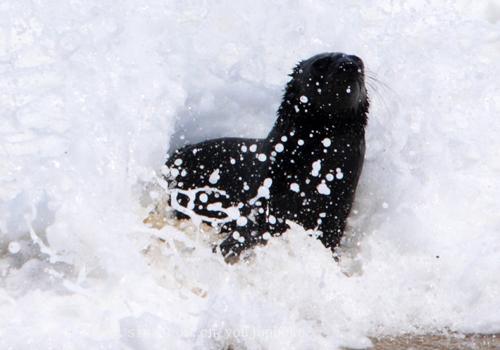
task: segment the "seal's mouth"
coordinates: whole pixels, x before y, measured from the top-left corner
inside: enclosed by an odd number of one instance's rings
[[[342,78],[338,78],[333,81],[332,96],[336,103],[337,107],[341,107],[343,109],[352,109],[356,110],[360,104],[362,104],[366,99],[366,89],[364,84],[364,80],[363,76],[359,75]]]
[[[334,74],[327,82],[327,96],[322,97],[323,103],[326,102],[331,103],[335,110],[356,110],[367,101],[367,94],[365,86],[363,74],[358,72],[348,72],[350,73]]]

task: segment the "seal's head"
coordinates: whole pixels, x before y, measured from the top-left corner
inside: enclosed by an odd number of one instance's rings
[[[367,93],[364,81],[364,64],[359,57],[342,53],[322,53],[300,62],[291,74],[292,80],[288,83],[283,102],[291,106],[298,113],[332,116],[338,118],[345,118],[367,113],[368,105]]]

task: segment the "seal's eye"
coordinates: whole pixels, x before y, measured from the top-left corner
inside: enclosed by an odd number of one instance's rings
[[[326,57],[317,60],[312,64],[312,68],[314,73],[319,74],[324,74],[327,72],[333,61],[331,57]]]

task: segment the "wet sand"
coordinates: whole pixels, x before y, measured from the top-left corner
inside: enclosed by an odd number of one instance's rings
[[[478,334],[462,335],[455,334],[451,335],[408,335],[389,337],[371,338],[374,347],[365,349],[376,350],[462,350],[500,350],[500,334],[494,334],[486,335]]]

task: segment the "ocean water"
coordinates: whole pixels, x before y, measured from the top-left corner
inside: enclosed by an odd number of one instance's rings
[[[9,0],[0,2],[0,277],[0,346],[7,349],[221,349],[230,345],[237,349],[334,349],[341,346],[359,348],[370,346],[369,336],[437,332],[500,332],[500,137],[500,2],[434,1],[255,1],[211,1]],[[372,104],[367,131],[367,154],[346,238],[339,250],[341,261],[336,263],[322,244],[296,225],[282,237],[257,250],[242,264],[228,265],[212,251],[201,233],[169,223],[159,231],[142,223],[161,194],[156,187],[168,149],[215,136],[264,137],[273,123],[287,77],[298,60],[326,51],[348,52],[363,58],[369,72],[368,89]]]

